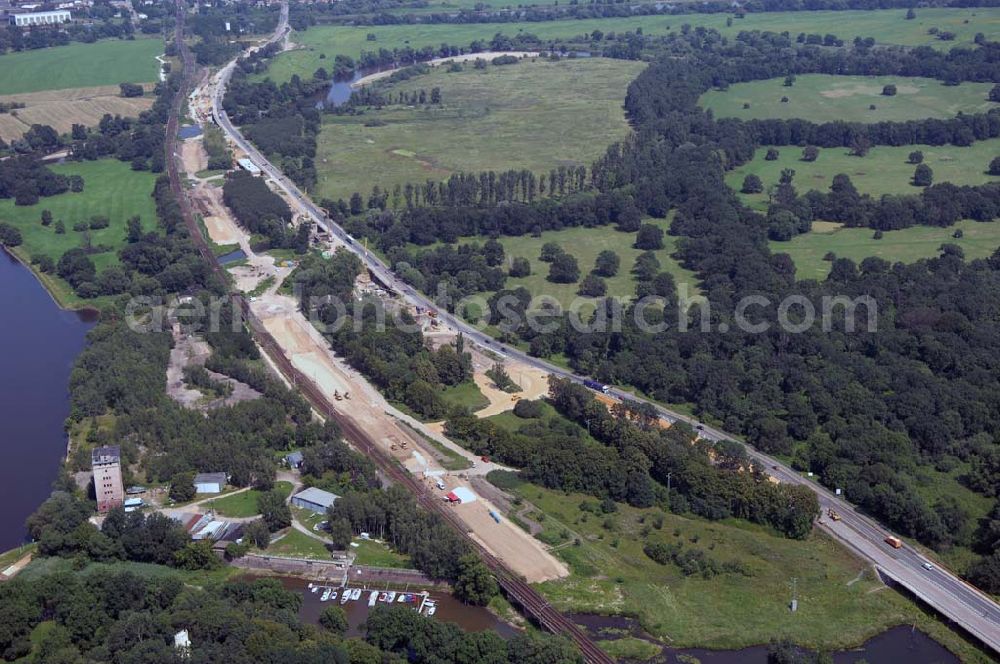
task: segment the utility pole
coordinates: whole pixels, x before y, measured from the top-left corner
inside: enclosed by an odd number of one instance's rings
[[[797,611],[797,578],[793,576],[792,581],[792,599],[790,605],[790,609],[793,613]]]
[[[667,496],[668,508],[670,504],[670,497],[671,481],[672,471],[667,473]]]

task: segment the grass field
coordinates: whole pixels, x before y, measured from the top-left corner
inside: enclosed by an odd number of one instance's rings
[[[727,14],[703,14],[597,19],[580,19],[540,22],[521,22],[474,24],[434,24],[367,26],[318,26],[293,35],[293,40],[305,48],[278,55],[268,74],[274,81],[285,82],[294,74],[309,76],[320,66],[328,66],[329,60],[320,60],[320,55],[344,54],[356,57],[363,51],[410,46],[414,48],[445,43],[466,47],[475,39],[489,40],[498,32],[508,35],[531,33],[546,41],[566,41],[597,29],[606,32],[634,31],[641,27],[646,35],[663,35],[678,30],[684,24],[714,28],[731,37],[743,30],[761,30],[833,34],[849,42],[856,36],[873,37],[880,42],[912,46],[926,44],[945,49],[958,45],[970,45],[976,32],[983,32],[989,40],[1000,36],[1000,8],[974,8],[970,9],[918,9],[916,20],[904,21],[905,10],[781,12],[750,14],[726,27]],[[926,33],[930,26],[953,32],[958,36],[954,42],[943,42]],[[376,35],[376,42],[367,41],[368,32]]]
[[[986,99],[992,84],[965,82],[958,86],[945,86],[939,81],[927,78],[886,76],[874,77],[810,74],[799,76],[792,87],[784,87],[784,77],[736,84],[725,91],[712,90],[702,95],[701,104],[714,112],[716,117],[734,117],[742,119],[799,118],[816,122],[826,122],[838,120],[871,123],[882,121],[899,121],[952,117],[960,113],[982,112],[999,105]],[[882,96],[883,85],[894,84],[899,89],[895,96]],[[780,101],[784,97],[789,98],[787,104]],[[742,107],[749,102],[750,108]],[[875,111],[869,108],[874,103]]]
[[[380,567],[410,569],[413,564],[410,558],[392,551],[388,546],[382,543],[370,540],[356,540],[357,548],[352,545],[351,550],[357,556],[355,563],[359,565],[366,565]]]
[[[609,226],[596,228],[575,228],[544,232],[539,236],[501,237],[500,242],[504,246],[507,265],[512,258],[521,257],[528,258],[531,264],[531,275],[521,278],[507,278],[506,287],[512,289],[522,286],[526,288],[535,296],[545,295],[553,297],[565,308],[577,298],[579,284],[558,284],[548,281],[549,264],[539,259],[541,248],[546,242],[556,242],[577,259],[581,280],[593,269],[597,255],[603,250],[609,249],[617,253],[620,259],[620,268],[617,275],[606,279],[608,296],[633,297],[636,283],[631,271],[636,258],[642,252],[634,247],[635,233],[622,233]],[[689,293],[698,292],[698,287],[694,275],[682,267],[670,256],[674,251],[675,237],[664,235],[665,248],[655,252],[663,270],[672,274],[678,284],[686,283]],[[646,220],[659,226],[666,232],[670,224],[664,220]],[[463,243],[482,242],[482,238],[464,238]]]
[[[393,90],[441,89],[442,105],[412,108],[392,107],[358,116],[326,116],[319,140],[316,164],[319,175],[318,195],[336,199],[359,191],[366,197],[375,183],[386,190],[408,182],[420,184],[429,179],[441,180],[458,171],[475,172],[486,170],[527,169],[540,174],[562,165],[588,164],[603,153],[608,145],[627,136],[628,126],[621,108],[627,86],[643,67],[641,63],[600,59],[568,59],[557,62],[530,59],[515,65],[448,73],[442,68],[394,86]],[[386,126],[366,127],[375,118],[384,121]]]
[[[110,223],[108,228],[90,232],[93,245],[109,245],[113,250],[91,256],[98,270],[118,263],[117,250],[124,244],[126,220],[133,215],[140,215],[145,230],[152,231],[158,228],[155,207],[151,194],[156,176],[148,172],[133,171],[128,164],[111,158],[88,162],[71,162],[51,166],[52,171],[65,175],[81,175],[85,180],[84,192],[79,193],[69,192],[55,196],[43,198],[35,206],[15,206],[13,199],[0,200],[0,220],[20,228],[25,241],[17,250],[28,256],[37,253],[48,255],[56,261],[68,250],[80,246],[81,233],[71,230],[74,223],[87,220],[96,215],[108,216]],[[51,210],[54,220],[63,220],[67,232],[61,235],[55,232],[55,223],[45,228],[39,219],[43,209]]]
[[[793,183],[800,195],[812,190],[827,192],[836,174],[847,174],[858,191],[876,196],[884,194],[916,194],[921,190],[910,183],[916,166],[907,163],[908,154],[916,149],[924,153],[924,162],[933,169],[935,183],[949,182],[959,185],[978,185],[1000,179],[987,173],[988,163],[1000,153],[1000,139],[974,142],[969,147],[916,145],[898,147],[876,146],[863,158],[851,156],[846,148],[822,148],[815,162],[801,162],[801,148],[790,146],[779,147],[779,159],[772,161],[765,161],[766,147],[758,148],[752,161],[727,173],[725,182],[738,193],[747,174],[755,174],[761,178],[765,188],[761,194],[739,194],[746,203],[759,210],[766,210],[768,202],[767,189],[778,184],[781,171],[787,167],[796,171]]]
[[[251,517],[260,513],[257,503],[262,492],[255,489],[233,494],[210,502],[208,506],[222,516],[241,518]],[[292,489],[292,483],[282,481],[275,483],[275,489],[285,497],[289,495]]]
[[[538,588],[560,610],[636,616],[650,634],[676,647],[701,646],[724,649],[738,648],[787,637],[802,645],[826,649],[851,647],[896,624],[914,624],[959,652],[973,652],[967,643],[902,596],[886,589],[874,578],[870,568],[824,534],[815,533],[804,541],[788,540],[747,522],[732,520],[716,522],[664,513],[656,508],[641,510],[619,504],[618,511],[609,516],[585,513],[579,506],[583,501],[597,501],[582,494],[564,494],[524,483],[514,492],[539,509],[543,530],[539,538],[555,544],[555,554],[567,562],[573,573],[566,579],[543,583]],[[641,550],[645,542],[681,543],[684,549],[698,549],[719,562],[737,562],[747,566],[752,576],[728,572],[706,580],[699,575],[685,576],[677,566],[656,564]],[[798,610],[793,616],[788,610],[794,576],[797,586]]]
[[[331,556],[324,543],[294,529],[289,528],[282,538],[268,547],[265,553],[279,556],[307,558],[329,560]]]
[[[450,406],[464,407],[471,412],[475,412],[484,408],[489,405],[489,401],[482,393],[479,387],[473,381],[468,381],[457,385],[448,387],[443,390],[442,395],[443,400]]]
[[[109,245],[113,250],[90,256],[99,272],[108,266],[118,264],[117,251],[125,242],[126,219],[139,214],[145,231],[154,231],[158,228],[155,206],[151,196],[156,175],[146,172],[133,171],[128,163],[112,159],[104,159],[91,162],[71,162],[51,166],[53,171],[66,175],[78,174],[84,178],[86,188],[80,193],[69,192],[41,199],[35,206],[15,206],[13,199],[0,200],[0,222],[10,223],[21,230],[25,242],[13,251],[27,265],[33,254],[44,254],[56,261],[68,250],[80,246],[82,233],[71,230],[75,222],[88,220],[95,215],[107,216],[111,222],[108,228],[90,232],[92,245]],[[94,303],[76,297],[68,285],[57,276],[35,273],[62,306],[74,307]],[[55,232],[55,222],[47,228],[40,223],[41,213],[45,209],[51,210],[54,220],[64,222],[66,233],[60,235]]]
[[[824,261],[822,256],[831,251],[838,257],[849,258],[858,262],[869,256],[877,256],[892,262],[910,262],[938,255],[942,243],[953,243],[963,248],[967,259],[987,257],[1000,246],[1000,222],[983,223],[966,220],[947,228],[920,226],[885,232],[881,240],[873,240],[873,230],[866,228],[844,228],[831,224],[822,224],[809,233],[798,236],[787,242],[771,242],[771,251],[789,254],[795,263],[799,279],[824,279],[829,272],[830,262]],[[963,237],[956,239],[951,236],[958,229],[963,230]]]
[[[164,52],[163,43],[159,38],[138,38],[133,41],[121,40],[104,40],[92,44],[74,43],[69,45],[0,55],[0,95],[110,85],[117,85],[122,82],[143,83],[156,82],[160,65],[154,58]]]

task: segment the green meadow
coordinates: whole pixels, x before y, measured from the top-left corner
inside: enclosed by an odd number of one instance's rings
[[[701,97],[701,105],[713,111],[716,117],[733,117],[741,119],[798,118],[815,122],[848,121],[869,123],[955,117],[959,112],[970,113],[983,112],[999,105],[987,100],[992,84],[966,82],[956,86],[947,86],[934,79],[914,77],[880,76],[874,77],[811,74],[798,76],[792,87],[785,87],[783,77],[736,84],[724,91],[712,89]],[[883,85],[896,84],[898,92],[895,96],[882,96]]]
[[[160,38],[137,38],[133,40],[103,40],[91,44],[79,43],[0,55],[0,95],[110,85],[116,85],[123,82],[148,83],[158,80],[159,63],[154,58],[165,51]]]
[[[796,237],[787,242],[770,242],[771,251],[786,253],[795,261],[798,279],[824,279],[830,271],[830,262],[823,260],[828,251],[840,258],[848,258],[858,262],[868,257],[875,256],[893,262],[908,263],[938,255],[940,246],[946,242],[961,246],[967,259],[986,258],[1000,247],[1000,223],[965,220],[946,228],[923,226],[884,232],[882,239],[874,240],[874,231],[869,228],[842,228],[837,224],[814,222],[814,231]],[[957,230],[963,231],[961,239],[952,237]]]
[[[447,179],[452,173],[528,169],[539,175],[559,166],[588,165],[610,144],[627,136],[629,129],[622,110],[627,85],[644,67],[641,63],[602,59],[566,59],[556,62],[528,58],[515,65],[490,66],[480,71],[467,64],[463,72],[449,73],[444,67],[387,88],[390,92],[441,89],[442,104],[408,107],[396,105],[354,116],[325,116],[318,142],[316,165],[319,177],[317,193],[325,198],[347,198],[356,190],[367,196],[374,184],[390,191],[395,185]]]
[[[319,67],[327,66],[335,54],[343,54],[358,57],[362,51],[449,44],[466,48],[474,40],[490,40],[497,32],[509,35],[530,33],[546,41],[567,41],[598,30],[605,33],[641,30],[648,35],[661,35],[680,30],[683,24],[716,29],[731,38],[743,30],[787,31],[794,36],[801,32],[822,34],[831,33],[849,42],[856,36],[875,38],[879,43],[911,46],[926,45],[947,49],[957,45],[969,45],[978,31],[991,40],[1000,36],[1000,8],[975,8],[971,9],[919,9],[915,20],[905,21],[905,10],[780,12],[749,14],[727,26],[727,14],[703,14],[648,16],[620,18],[474,24],[433,24],[366,26],[317,26],[293,34],[293,40],[303,47],[276,57],[267,75],[279,82],[287,81],[292,75],[309,76]],[[932,27],[956,33],[956,41],[943,42],[927,32]],[[370,32],[377,38],[374,42],[366,40]]]
[[[767,209],[769,188],[778,184],[782,170],[791,169],[795,171],[793,183],[800,195],[811,190],[828,191],[835,175],[847,174],[857,190],[877,197],[884,194],[901,195],[919,193],[919,189],[911,184],[915,165],[908,163],[908,155],[917,149],[924,154],[924,163],[932,168],[935,183],[949,182],[959,185],[977,185],[1000,180],[987,172],[990,161],[1000,155],[1000,139],[975,142],[969,147],[916,145],[896,147],[888,146],[875,146],[863,157],[850,156],[848,148],[821,148],[816,162],[801,161],[802,149],[795,146],[779,146],[779,158],[773,161],[765,161],[766,147],[758,148],[753,160],[727,173],[725,182],[739,193],[745,177],[751,173],[760,177],[765,191],[759,194],[739,194],[746,203],[762,211]]]

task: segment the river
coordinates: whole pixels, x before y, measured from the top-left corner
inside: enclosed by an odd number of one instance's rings
[[[0,311],[4,312],[0,332],[0,365],[4,378],[0,385],[0,442],[5,460],[0,466],[0,486],[4,487],[4,509],[0,511],[0,551],[16,547],[25,540],[25,520],[48,496],[66,449],[64,422],[69,413],[68,384],[73,362],[85,345],[85,335],[94,322],[95,314],[61,310],[29,270],[0,248]]]

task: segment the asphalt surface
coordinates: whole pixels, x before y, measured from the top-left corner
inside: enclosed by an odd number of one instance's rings
[[[771,475],[782,482],[805,485],[817,493],[823,514],[819,525],[838,540],[877,566],[881,573],[904,587],[941,614],[963,628],[996,652],[1000,654],[1000,605],[985,594],[926,557],[907,543],[899,549],[892,548],[884,540],[891,532],[871,518],[859,513],[847,502],[813,480],[800,474],[778,460],[757,451],[747,445],[748,454]],[[253,146],[228,119],[221,103],[235,64],[234,60],[219,71],[212,99],[213,115],[217,123],[263,172],[271,179],[317,223],[359,256],[375,278],[412,305],[437,313],[440,321],[464,335],[466,339],[493,351],[558,376],[583,384],[584,378],[497,341],[484,332],[440,309],[428,298],[395,276],[391,269],[376,256],[367,251],[336,224]],[[649,403],[655,407],[661,416],[671,422],[685,422],[698,429],[701,437],[714,441],[739,439],[734,436],[652,402],[610,387],[606,393],[613,397]],[[282,39],[288,31],[286,3],[272,42]],[[834,523],[826,515],[831,507],[843,518]]]

